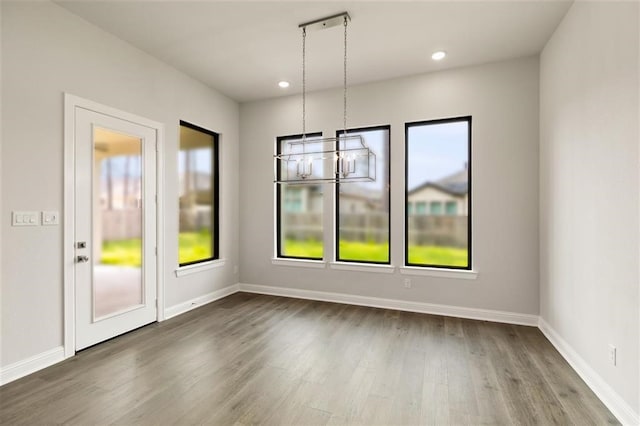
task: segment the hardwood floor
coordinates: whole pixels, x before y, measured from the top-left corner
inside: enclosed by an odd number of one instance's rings
[[[146,327],[88,349],[66,361],[0,388],[0,424],[218,424],[222,425],[267,424],[323,425],[350,424],[433,424],[437,425],[492,424],[554,424],[597,425],[618,422],[536,328],[287,298],[238,293],[171,320]]]

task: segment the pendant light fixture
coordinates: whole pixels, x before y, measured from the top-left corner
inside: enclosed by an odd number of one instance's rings
[[[298,25],[302,30],[302,138],[295,140],[289,140],[274,157],[275,177],[275,182],[281,184],[313,184],[338,182],[342,183],[376,181],[376,157],[366,144],[364,138],[360,135],[348,135],[347,130],[347,27],[351,18],[347,12],[341,13]],[[344,28],[343,97],[343,133],[337,137],[308,137],[306,131],[306,39],[308,30],[324,30],[341,24]]]

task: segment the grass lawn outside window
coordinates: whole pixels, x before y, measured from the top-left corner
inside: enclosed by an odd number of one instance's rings
[[[462,248],[434,246],[411,246],[409,263],[424,264],[433,264],[460,267],[467,265],[467,250]],[[387,260],[388,244],[367,243],[352,241],[340,241],[340,250],[344,257],[357,260],[361,259],[370,262],[384,262]],[[286,246],[287,248],[286,256],[297,257],[320,258],[322,254],[322,242],[313,240],[305,241],[301,241],[287,240]]]
[[[410,246],[410,256],[408,260],[410,264],[432,264],[452,266],[465,266],[467,261],[467,250],[462,248],[433,246]],[[101,263],[111,265],[141,267],[140,239],[121,240],[105,242],[103,246]],[[180,244],[179,258],[181,263],[186,263],[195,258],[211,256],[211,235],[207,232],[186,232],[179,234]],[[367,243],[351,241],[341,241],[340,249],[344,256],[350,259],[385,262],[388,251],[388,244]],[[285,256],[311,258],[321,258],[323,251],[322,242],[315,240],[301,241],[287,240],[285,247],[287,248]]]
[[[118,266],[141,267],[141,240],[137,238],[123,240],[107,241],[103,243],[102,251],[101,264]],[[211,257],[212,249],[212,241],[210,232],[207,230],[200,232],[184,232],[179,234],[179,263],[187,263],[199,259]]]

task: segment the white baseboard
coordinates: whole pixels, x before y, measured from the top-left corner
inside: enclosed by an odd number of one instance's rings
[[[169,319],[204,305],[220,299],[235,293],[239,291],[239,284],[235,284],[212,292],[173,306],[165,309],[165,320]]]
[[[0,368],[0,385],[3,385],[28,375],[62,361],[65,359],[63,345],[28,358],[9,365],[5,367]]]
[[[633,410],[620,396],[617,392],[608,385],[597,372],[592,369],[588,364],[543,318],[539,318],[539,328],[546,337],[582,379],[596,395],[607,407],[618,420],[624,425],[640,425],[640,415]]]
[[[8,383],[43,369],[62,361],[65,359],[64,349],[63,345],[4,367],[0,367],[0,386]],[[236,284],[215,291],[210,293],[173,306],[165,310],[165,319],[171,318],[206,304],[230,295],[239,291],[239,286]]]
[[[240,291],[313,300],[390,309],[471,319],[530,326],[538,326],[538,315],[533,315],[516,313],[436,304],[398,300],[346,294],[315,291],[308,290],[239,283]]]
[[[541,318],[535,315],[434,304],[354,295],[306,290],[291,288],[239,283],[239,291],[261,294],[356,305],[463,318],[529,326],[537,326],[558,351],[604,404],[623,425],[640,425],[640,416],[602,379],[566,341]]]
[[[171,318],[240,291],[254,293],[313,300],[431,314],[538,327],[569,364],[622,424],[627,425],[640,425],[640,415],[615,392],[553,328],[541,318],[535,315],[434,304],[354,295],[339,293],[323,292],[290,288],[238,283],[165,309],[165,319]],[[0,385],[6,384],[64,360],[64,347],[60,346],[21,361],[0,368]]]

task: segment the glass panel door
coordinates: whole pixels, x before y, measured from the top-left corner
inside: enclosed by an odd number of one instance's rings
[[[143,233],[143,194],[142,139],[100,127],[94,127],[93,216],[93,322],[142,306],[144,292],[142,275],[143,249],[142,239]]]
[[[141,118],[123,119],[115,115],[121,113],[113,110],[106,114],[76,106],[74,117],[74,231],[75,349],[79,350],[155,321],[157,317],[157,279],[156,240],[157,234],[156,173],[157,127],[151,127],[135,120],[146,120]]]

